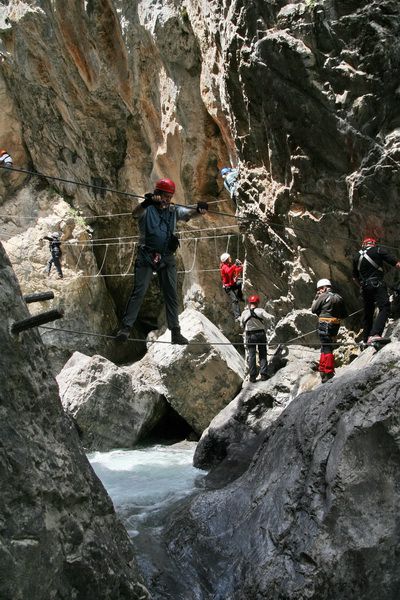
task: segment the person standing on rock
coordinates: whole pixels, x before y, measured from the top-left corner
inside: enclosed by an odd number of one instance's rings
[[[62,254],[61,247],[60,233],[56,232],[52,232],[50,236],[44,236],[42,239],[49,241],[49,247],[51,255],[49,260],[45,269],[45,273],[49,276],[53,263],[57,271],[59,279],[63,279],[63,274],[61,264],[61,258]]]
[[[165,303],[167,322],[168,326],[171,331],[171,343],[176,344],[185,344],[189,341],[181,334],[178,316],[177,277],[175,253],[179,245],[179,241],[175,234],[176,224],[178,220],[187,221],[193,217],[205,214],[209,208],[206,202],[198,202],[196,208],[188,208],[171,204],[172,198],[175,192],[175,184],[171,179],[166,178],[156,181],[154,192],[145,194],[145,200],[133,210],[132,215],[138,221],[140,237],[139,242],[139,249],[135,264],[135,282],[122,321],[121,327],[116,336],[116,341],[123,342],[129,338],[130,331],[136,320],[154,272],[158,276]]]
[[[319,335],[321,344],[321,349],[318,369],[320,373],[322,383],[325,383],[335,375],[335,366],[333,348],[341,323],[341,319],[345,318],[347,314],[343,299],[339,294],[333,292],[330,280],[326,279],[322,279],[317,282],[317,290],[315,298],[312,304],[311,311],[318,316],[318,326],[317,331]]]
[[[256,293],[248,297],[248,305],[241,314],[240,323],[244,330],[246,348],[250,382],[256,382],[258,373],[257,366],[257,350],[258,352],[260,370],[259,368],[260,377],[263,381],[268,379],[267,368],[267,344],[266,331],[270,321],[271,317],[264,309],[259,308],[260,298]]]
[[[353,279],[359,286],[361,291],[364,307],[363,330],[363,343],[369,344],[383,340],[382,335],[388,318],[390,314],[390,301],[386,285],[384,281],[384,276],[383,265],[386,263],[400,270],[400,261],[388,253],[387,250],[379,246],[377,240],[372,237],[367,237],[362,241],[362,246],[358,253],[353,257]],[[378,309],[378,315],[374,321],[374,313],[376,306]]]
[[[232,263],[232,259],[229,253],[225,252],[220,257],[220,271],[223,288],[230,299],[233,313],[236,320],[240,318],[241,313],[239,301],[243,301],[242,286],[242,276],[243,266],[240,260],[236,258],[235,263]]]

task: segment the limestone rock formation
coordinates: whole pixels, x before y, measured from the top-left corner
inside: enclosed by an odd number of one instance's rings
[[[118,367],[103,357],[97,356],[89,357],[78,352],[74,354],[57,377],[64,408],[73,415],[81,432],[82,442],[86,448],[104,450],[120,447],[130,448],[146,437],[156,424],[161,421],[166,411],[166,401],[199,436],[210,422],[236,395],[240,389],[245,375],[245,364],[243,358],[213,324],[203,315],[193,309],[186,309],[180,317],[181,328],[191,343],[187,346],[170,345],[170,332],[160,335],[152,334],[152,339],[157,343],[149,343],[149,350],[142,359],[129,366]]]
[[[152,346],[141,362],[134,365],[133,369],[149,363],[157,365],[165,391],[166,399],[172,406],[188,423],[200,435],[217,413],[235,397],[241,387],[245,374],[245,363],[243,358],[215,326],[203,315],[193,309],[186,309],[180,316],[181,331],[189,341],[189,346],[173,346],[162,343],[171,340],[169,331],[158,338],[159,343]]]
[[[266,381],[259,381],[254,384],[248,383],[243,389],[212,421],[203,434],[196,448],[194,459],[194,466],[205,469],[210,469],[225,460],[223,468],[227,469],[225,458],[235,459],[235,455],[240,452],[241,447],[253,439],[275,421],[290,402],[299,394],[320,384],[319,374],[312,372],[311,367],[319,355],[317,351],[311,349],[299,347],[291,347],[287,365]]]
[[[2,416],[0,426],[2,445],[1,455],[0,542],[0,596],[2,600],[58,598],[139,600],[149,596],[139,577],[128,536],[116,516],[110,499],[92,470],[83,452],[74,426],[64,413],[58,397],[57,385],[48,370],[48,355],[37,331],[31,330],[12,337],[9,330],[11,322],[28,316],[27,308],[21,299],[21,291],[2,246],[0,246],[0,308],[2,316],[0,327],[1,348],[0,359],[1,392],[0,397]]]
[[[166,409],[166,402],[163,396],[164,392],[157,369],[145,368],[136,369],[134,374],[126,368],[120,368],[101,356],[88,357],[76,351],[57,377],[62,404],[66,410],[72,414],[81,432],[81,441],[86,449],[107,450],[115,448],[131,448],[147,435],[163,416]]]
[[[261,433],[243,472],[227,485],[213,483],[214,489],[200,493],[170,516],[162,542],[166,550],[152,567],[153,595],[156,600],[182,600],[189,597],[194,600],[277,598],[285,600],[355,598],[393,600],[400,590],[400,570],[397,558],[399,531],[400,415],[399,389],[400,385],[400,342],[385,347],[377,354],[361,355],[346,372],[312,391],[301,394],[290,403],[278,418]],[[160,571],[168,572],[167,580]]]

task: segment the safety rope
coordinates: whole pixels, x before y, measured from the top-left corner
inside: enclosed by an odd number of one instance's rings
[[[293,344],[292,342],[317,331],[314,329],[311,331],[285,341],[270,343],[249,343],[245,341],[241,342],[216,342],[212,341],[198,342],[190,342],[182,345],[187,345],[202,346],[206,345],[213,346],[232,346],[236,347],[251,346],[267,346],[270,348],[281,346],[298,346],[315,348],[320,344]],[[115,340],[115,336],[85,331],[59,328],[40,325],[39,328],[54,331],[59,331],[70,334],[86,335],[91,336]],[[174,345],[171,341],[158,340],[146,340],[138,338],[128,338],[128,342],[152,344],[156,343]],[[359,342],[331,342],[329,346],[349,346],[353,347],[361,345]],[[363,311],[361,309],[350,314],[347,318],[348,318]]]

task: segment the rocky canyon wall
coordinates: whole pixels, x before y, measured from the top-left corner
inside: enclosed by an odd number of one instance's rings
[[[351,257],[362,235],[374,233],[396,248],[399,163],[399,6],[394,0],[351,2],[282,2],[136,2],[93,0],[86,2],[38,0],[27,2],[11,0],[0,7],[2,117],[0,121],[0,141],[13,155],[16,166],[58,177],[140,194],[151,189],[156,177],[167,174],[177,182],[176,202],[223,201],[212,206],[216,212],[235,213],[236,208],[223,189],[218,169],[228,164],[241,168],[237,218],[212,213],[185,227],[190,237],[208,238],[181,243],[180,285],[182,306],[191,302],[229,334],[233,333],[229,310],[219,284],[218,255],[226,249],[245,258],[246,289],[258,289],[276,316],[277,337],[286,338],[311,328],[304,312],[313,297],[313,283],[318,277],[331,276],[353,310],[359,307],[355,289],[349,283]],[[62,230],[67,277],[61,286],[55,285],[67,308],[63,329],[113,332],[123,310],[131,283],[132,260],[137,232],[128,214],[137,199],[16,172],[2,184],[2,234],[24,291],[46,287],[41,271],[46,254],[38,239],[48,227]],[[108,341],[60,333],[47,335],[61,364],[73,349],[99,350],[116,361],[124,359]],[[137,335],[164,319],[158,286],[153,286],[141,314]],[[94,230],[92,244],[81,239],[77,226],[82,215]],[[141,354],[131,346],[130,359]]]
[[[28,311],[21,297],[21,292],[4,250],[0,246],[0,306],[2,316],[0,331],[1,348],[0,359],[1,387],[0,396],[1,416],[1,440],[0,465],[2,489],[0,503],[0,597],[4,600],[26,599],[71,598],[86,600],[93,598],[137,600],[150,597],[139,576],[130,542],[126,532],[116,516],[110,499],[88,463],[72,421],[64,414],[58,395],[58,388],[49,368],[49,356],[37,332],[30,330],[17,335],[9,334],[12,322],[28,317]]]

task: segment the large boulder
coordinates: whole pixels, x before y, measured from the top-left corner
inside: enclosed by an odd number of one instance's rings
[[[395,600],[400,588],[400,568],[398,558],[400,519],[398,508],[400,500],[400,367],[400,343],[395,342],[375,354],[371,352],[354,360],[350,368],[327,383],[294,399],[276,421],[258,437],[256,449],[245,471],[226,486],[201,492],[170,516],[160,542],[166,550],[163,562],[156,556],[169,582],[155,567],[152,573],[154,599],[181,600],[189,597],[193,600],[279,598],[283,600],[324,599]]]
[[[92,469],[83,451],[74,427],[62,409],[55,380],[49,374],[47,352],[36,329],[32,329],[17,336],[10,335],[9,327],[12,321],[27,318],[29,315],[11,266],[0,243],[0,310],[3,317],[0,322],[0,371],[1,383],[0,400],[2,417],[0,421],[1,452],[0,457],[1,485],[0,509],[0,597],[4,600],[39,600],[54,598],[138,600],[149,596],[142,584],[133,557],[132,547],[126,532],[116,517],[111,501]]]
[[[57,377],[63,407],[72,414],[81,433],[83,446],[88,449],[106,450],[118,447],[132,447],[147,434],[162,417],[165,412],[166,404],[163,394],[164,393],[157,370],[150,365],[133,373],[125,368],[118,367],[106,359],[100,356],[89,357],[76,351]]]
[[[235,456],[239,448],[254,438],[279,416],[284,409],[297,395],[314,387],[320,383],[319,375],[312,372],[311,368],[318,356],[318,351],[305,347],[291,347],[287,360],[287,365],[266,381],[259,381],[254,384],[248,383],[238,395],[214,418],[203,433],[195,451],[194,460],[194,466],[205,469],[214,467],[229,456],[231,458]]]
[[[144,358],[133,366],[135,370],[151,363],[158,368],[165,391],[167,400],[178,414],[183,417],[196,433],[201,434],[216,414],[230,402],[240,391],[245,374],[246,367],[244,359],[215,325],[199,312],[193,309],[186,309],[180,316],[180,323],[182,332],[191,344],[182,346],[165,343],[170,341],[170,331],[158,337],[158,343],[153,344]]]

